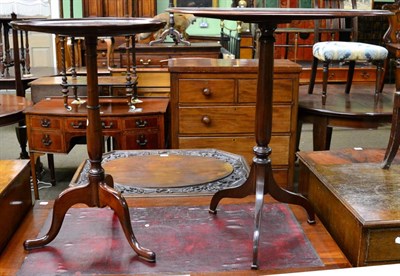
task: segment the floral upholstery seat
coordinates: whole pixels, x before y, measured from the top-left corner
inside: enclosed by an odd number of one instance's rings
[[[325,61],[332,60],[339,61],[362,60],[371,61],[380,60],[384,61],[387,57],[388,53],[387,49],[381,46],[357,42],[330,41],[324,42],[319,42],[313,45],[313,56],[319,60]]]

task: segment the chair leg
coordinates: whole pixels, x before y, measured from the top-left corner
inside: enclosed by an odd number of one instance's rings
[[[49,153],[47,155],[48,164],[50,173],[50,182],[54,187],[56,184],[55,168],[54,163],[54,155]]]
[[[324,105],[326,104],[327,90],[328,81],[329,71],[329,67],[330,61],[328,60],[323,62],[323,77],[322,94],[322,104]]]
[[[312,94],[314,89],[316,76],[317,75],[318,59],[314,57],[313,59],[311,71],[310,81],[308,90],[308,94]]]
[[[400,91],[396,91],[394,94],[394,105],[392,119],[392,123],[389,141],[387,147],[382,165],[383,170],[384,169],[389,169],[393,160],[396,155],[399,148],[400,142]]]
[[[354,61],[349,61],[349,67],[348,72],[346,85],[345,89],[345,93],[348,94],[349,94],[351,89],[353,77],[354,75],[355,66],[356,62]]]
[[[376,68],[376,79],[375,90],[375,94],[381,93],[383,89],[382,79],[382,75],[384,78],[384,61],[380,60],[375,62]]]
[[[384,87],[385,79],[389,71],[389,65],[391,58],[390,60],[390,56],[388,56],[385,60],[383,66],[383,73],[382,73],[380,78],[379,81],[380,82],[379,85],[378,91],[381,92],[382,92]]]
[[[313,150],[316,151],[320,151],[329,150],[330,148],[331,141],[332,135],[332,127],[328,126],[327,118],[319,118],[313,121]]]

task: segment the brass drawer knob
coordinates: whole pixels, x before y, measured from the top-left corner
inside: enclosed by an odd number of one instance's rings
[[[49,128],[51,124],[51,121],[48,119],[41,119],[41,126],[45,128]]]
[[[209,116],[205,115],[204,115],[201,120],[203,124],[207,125],[207,126],[211,124],[211,118]]]
[[[47,134],[45,135],[44,135],[41,141],[44,146],[49,147],[52,143],[52,141],[49,135]]]
[[[145,61],[142,59],[139,60],[140,64],[145,65],[149,65],[151,63],[151,59],[147,59],[147,61]]]
[[[148,124],[149,123],[145,120],[140,119],[135,122],[137,128],[143,128],[147,126]]]
[[[142,147],[146,146],[148,142],[145,136],[146,135],[139,135],[137,140],[136,141],[139,146]]]
[[[106,125],[106,122],[102,121],[101,124],[102,124],[102,128],[105,129],[109,129],[113,128],[113,122],[110,122],[109,125]]]
[[[80,121],[76,123],[75,122],[71,122],[71,124],[70,124],[72,128],[77,129],[85,128],[85,126],[83,122],[81,121]]]
[[[209,96],[212,94],[210,89],[208,88],[204,88],[202,92],[204,96],[208,97]]]

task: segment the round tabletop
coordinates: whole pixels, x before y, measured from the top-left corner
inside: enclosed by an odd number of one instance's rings
[[[206,17],[247,22],[252,23],[288,23],[295,20],[309,20],[320,19],[335,18],[381,16],[387,16],[393,13],[386,10],[364,10],[342,9],[328,9],[306,8],[188,8],[177,7],[165,9],[169,12],[189,13],[201,17]]]
[[[89,17],[87,18],[53,19],[39,20],[31,20],[13,21],[10,23],[13,28],[18,30],[42,32],[70,36],[80,36],[85,37],[90,36],[94,37],[103,36],[122,36],[145,32],[152,32],[160,29],[165,26],[166,22],[161,21],[148,18],[134,18],[112,17]]]
[[[24,112],[25,108],[31,105],[31,102],[24,98],[19,96],[6,94],[0,94],[0,126],[3,126],[15,123],[23,119],[24,117],[23,110]]]

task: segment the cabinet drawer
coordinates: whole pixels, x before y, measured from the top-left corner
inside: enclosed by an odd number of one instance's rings
[[[366,258],[366,262],[381,262],[400,261],[400,245],[395,243],[396,238],[400,237],[400,228],[392,228],[390,229],[379,229],[369,230],[369,236],[366,242],[367,246]]]
[[[81,118],[83,119],[67,119],[66,122],[66,129],[71,132],[72,131],[80,131],[78,130],[86,131],[87,125],[87,121],[86,117],[85,119]],[[118,123],[118,119],[111,119],[103,118],[101,119],[102,129],[105,130],[115,130],[119,129]]]
[[[273,102],[292,102],[293,98],[293,79],[274,79],[274,87]],[[256,99],[257,79],[239,79],[238,82],[239,98],[239,102],[244,103],[256,103]]]
[[[133,129],[139,129],[154,128],[158,128],[159,121],[159,117],[157,116],[149,116],[145,117],[137,117],[130,119],[126,119],[125,122],[125,128],[126,130]]]
[[[34,151],[53,152],[65,152],[63,140],[63,138],[61,134],[57,132],[32,131],[30,134],[29,145],[30,150]]]
[[[211,102],[216,103],[227,102],[229,103],[234,102],[234,89],[235,84],[234,80],[230,79],[229,80],[223,79],[198,79],[194,80],[188,79],[180,79],[179,82],[179,103],[195,103]]]
[[[29,126],[33,129],[60,129],[61,127],[61,120],[60,120],[56,118],[49,117],[35,116],[30,116],[32,117],[28,117],[30,121],[30,122]]]
[[[255,107],[249,106],[230,106],[226,107],[183,107],[179,109],[179,133],[183,134],[230,133],[254,133],[255,117]],[[290,132],[291,116],[291,107],[285,105],[273,106],[273,113],[272,132]]]
[[[254,156],[253,149],[256,143],[254,136],[239,136],[237,137],[179,137],[179,148],[214,148],[234,153],[243,156],[250,164]],[[289,144],[290,136],[272,136],[269,146],[273,149],[272,153],[270,157],[273,165],[288,165],[289,159]]]
[[[125,148],[123,148],[129,150],[142,149],[159,149],[163,148],[163,145],[160,136],[159,132],[155,131],[144,131],[142,132],[129,132],[125,133]]]

